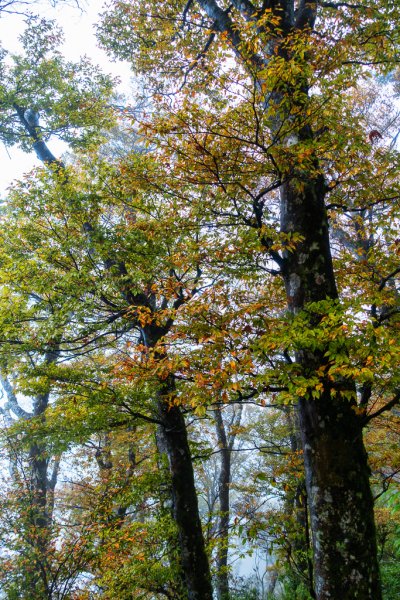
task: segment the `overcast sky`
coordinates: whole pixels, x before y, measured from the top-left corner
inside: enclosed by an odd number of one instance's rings
[[[128,65],[109,61],[105,53],[97,47],[94,26],[103,7],[103,0],[79,0],[82,7],[82,11],[73,5],[73,0],[68,3],[59,3],[54,9],[50,1],[42,0],[32,5],[32,11],[47,18],[55,19],[61,26],[65,34],[64,55],[70,60],[78,60],[80,56],[87,55],[96,63],[100,65],[104,72],[119,76],[122,80],[121,89],[128,88],[130,73]],[[0,193],[4,198],[4,191],[11,182],[40,163],[33,152],[29,154],[24,153],[16,148],[6,148],[0,142]],[[20,15],[11,15],[5,14],[0,19],[0,38],[2,46],[7,50],[13,52],[19,52],[18,35],[24,30],[24,17]],[[60,155],[67,147],[57,140],[50,140],[49,145],[55,155]]]

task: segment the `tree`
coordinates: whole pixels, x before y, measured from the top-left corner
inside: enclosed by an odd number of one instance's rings
[[[18,145],[26,152],[35,151],[39,159],[48,163],[54,162],[55,158],[45,144],[51,136],[57,137],[71,145],[75,149],[97,145],[102,138],[102,131],[110,127],[114,122],[114,116],[109,104],[114,80],[104,74],[86,58],[77,63],[64,60],[59,49],[63,41],[62,31],[54,22],[31,15],[27,20],[25,31],[20,37],[22,54],[10,56],[6,49],[0,50],[0,100],[2,108],[0,138],[6,146]]]
[[[210,578],[198,511],[192,464],[183,414],[177,402],[173,369],[168,360],[164,340],[173,324],[176,312],[194,292],[200,276],[197,266],[179,274],[181,267],[179,254],[171,254],[169,236],[165,237],[165,223],[158,233],[159,198],[132,188],[130,165],[108,166],[99,162],[94,169],[67,169],[57,162],[55,172],[43,172],[36,186],[33,180],[18,191],[7,209],[14,212],[14,222],[25,242],[21,254],[13,245],[14,235],[3,244],[4,256],[15,264],[25,262],[27,248],[31,258],[28,271],[20,270],[17,278],[19,291],[9,282],[14,291],[13,306],[25,285],[37,300],[34,306],[23,300],[19,306],[33,326],[24,331],[17,327],[16,334],[23,347],[41,352],[52,343],[48,336],[50,331],[59,331],[60,360],[71,360],[73,374],[78,357],[89,353],[96,357],[108,347],[112,354],[105,368],[108,374],[121,370],[125,378],[143,388],[148,377],[148,399],[145,412],[134,408],[135,400],[122,400],[122,414],[112,413],[106,417],[110,428],[120,425],[131,426],[137,418],[157,424],[160,449],[168,456],[171,484],[173,515],[177,526],[180,549],[180,559],[189,597],[211,594]],[[66,375],[55,368],[47,375],[44,367],[42,375],[54,382],[60,381],[63,388],[69,377],[76,386],[80,379],[77,374]],[[33,194],[25,218],[18,207],[29,188]],[[43,309],[48,300],[56,311],[43,323]],[[121,367],[114,363],[114,352],[121,353]],[[83,383],[88,373],[88,365],[81,365]],[[138,169],[138,156],[128,157]],[[53,280],[49,289],[49,279],[43,281],[43,271]],[[15,322],[13,317],[8,322],[3,332]],[[69,233],[65,228],[66,219],[71,222]],[[140,331],[140,338],[135,337],[134,331]],[[37,222],[33,230],[31,218]],[[113,425],[112,414],[118,419]],[[24,280],[27,272],[31,281]],[[128,350],[137,345],[138,351]]]
[[[0,16],[7,14],[26,14],[31,6],[36,4],[36,0],[0,0]],[[71,3],[79,7],[79,3],[78,0],[72,0]],[[57,0],[50,0],[49,4],[54,6],[57,2]],[[58,0],[62,2],[65,1],[68,3],[68,0]]]
[[[66,594],[74,582],[75,573],[67,572],[65,556],[58,556],[54,545],[59,531],[54,519],[54,498],[61,458],[52,447],[51,440],[39,438],[26,432],[45,425],[50,396],[50,384],[36,387],[28,375],[24,386],[31,387],[32,411],[23,409],[14,391],[29,364],[49,368],[58,361],[57,332],[44,353],[21,351],[19,364],[5,358],[2,364],[1,383],[6,395],[6,404],[1,410],[7,425],[4,442],[11,469],[7,514],[15,524],[17,535],[7,532],[8,550],[14,548],[18,558],[11,562],[6,554],[4,586],[11,593],[33,597],[52,597],[55,593]],[[53,23],[30,16],[27,21],[27,28],[21,38],[23,54],[10,57],[4,49],[1,54],[1,91],[2,115],[1,138],[5,145],[20,144],[27,152],[34,148],[40,160],[50,164],[59,164],[44,142],[53,134],[70,141],[74,139],[78,146],[88,140],[93,144],[97,125],[93,126],[93,116],[97,116],[100,128],[111,123],[110,113],[106,108],[107,99],[111,91],[111,79],[95,70],[86,59],[79,64],[65,62],[56,47],[62,42],[62,34]],[[27,303],[40,302],[27,288],[23,294]],[[1,5],[0,10],[12,10],[21,3],[8,2],[7,6]],[[44,315],[51,313],[52,307],[44,301]],[[78,566],[79,562],[77,554],[73,554]]]
[[[26,443],[23,435],[18,436],[12,429],[17,419],[43,421],[49,400],[50,391],[46,390],[34,397],[32,403],[32,411],[26,411],[20,405],[9,380],[3,376],[0,380],[7,397],[7,402],[1,411],[7,424],[5,446],[8,454],[11,482],[9,493],[10,498],[16,495],[11,505],[18,516],[16,520],[17,539],[11,543],[21,556],[19,560],[15,560],[14,568],[8,574],[8,579],[16,586],[15,592],[28,589],[32,598],[41,597],[49,597],[59,582],[55,580],[50,566],[54,539],[54,496],[60,464],[60,456],[54,454],[46,441],[36,439],[28,443],[28,449],[22,448]],[[44,358],[48,363],[56,361],[57,353],[56,348]],[[12,520],[16,519],[14,514]]]
[[[388,295],[392,307],[395,295],[387,284],[400,270],[395,260],[380,261],[378,280],[370,275],[368,293],[373,312],[369,316],[356,292],[351,294],[345,276],[352,264],[348,257],[337,263],[329,235],[329,214],[334,209],[345,220],[348,215],[368,227],[363,217],[369,206],[379,206],[374,253],[382,246],[382,214],[397,214],[398,185],[393,175],[398,172],[398,153],[372,147],[363,119],[351,114],[349,96],[360,80],[369,76],[367,66],[387,74],[398,61],[398,7],[391,2],[354,4],[282,1],[260,3],[201,0],[183,3],[115,2],[100,28],[101,41],[117,56],[132,61],[134,68],[144,73],[160,107],[156,117],[144,123],[143,128],[159,148],[169,168],[161,170],[157,185],[191,208],[190,216],[202,212],[222,228],[235,227],[236,245],[239,227],[249,227],[268,259],[269,272],[281,278],[288,308],[280,322],[282,335],[280,341],[290,361],[280,377],[296,402],[303,453],[314,551],[315,593],[317,598],[381,598],[369,471],[361,430],[372,418],[365,413],[374,394],[382,400],[380,411],[388,410],[399,401],[398,381],[393,372],[395,352],[385,351],[387,378],[367,394],[368,358],[357,354],[361,372],[350,368],[355,349],[358,310],[366,316],[364,344],[380,369],[382,362],[376,353],[378,336],[386,337],[383,314],[376,315],[376,296]],[[198,188],[198,194],[182,192],[189,182]],[[396,322],[397,308],[390,312],[389,322]]]
[[[103,128],[111,124],[111,112],[107,103],[110,86],[109,79],[94,71],[91,65],[85,60],[78,65],[65,64],[55,47],[62,37],[53,24],[32,18],[22,41],[27,56],[15,58],[15,66],[9,69],[4,62],[4,105],[7,110],[4,121],[3,138],[6,143],[20,143],[26,151],[33,147],[41,160],[58,173],[60,189],[71,212],[75,210],[64,190],[71,191],[64,166],[49,150],[46,141],[50,134],[58,135],[74,147],[97,146]],[[171,400],[176,392],[173,373],[161,378],[155,394],[158,408],[153,418],[158,423],[161,443],[169,458],[173,482],[173,503],[182,549],[183,572],[188,580],[189,594],[191,586],[201,585],[208,586],[210,595],[209,571],[197,508],[197,499],[184,419],[178,406],[174,406]],[[100,262],[107,275],[119,282],[119,292],[127,307],[114,314],[110,322],[134,313],[128,306],[138,305],[138,318],[126,326],[127,331],[136,327],[141,331],[143,348],[162,363],[166,357],[162,341],[175,320],[167,315],[163,325],[158,324],[161,317],[155,316],[157,312],[176,311],[185,300],[179,276],[175,277],[174,300],[170,308],[167,298],[162,297],[160,306],[156,306],[157,297],[147,279],[143,284],[143,292],[137,292],[137,281],[131,290],[127,286],[128,271],[124,262],[115,258],[118,254],[117,244],[113,247],[110,232],[100,230],[91,218],[81,224],[84,238],[89,245],[89,262],[93,262],[94,257],[100,247]],[[44,297],[38,293],[38,311],[42,312]],[[57,324],[57,328],[69,322],[63,315]],[[15,90],[11,87],[14,81],[17,85]],[[95,213],[102,219],[96,208]]]

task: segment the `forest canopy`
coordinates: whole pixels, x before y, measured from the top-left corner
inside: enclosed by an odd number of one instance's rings
[[[400,595],[400,381],[399,377],[400,57],[400,8],[396,1],[326,2],[315,0],[224,1],[111,0],[97,19],[96,32],[99,45],[117,65],[127,61],[132,69],[132,90],[121,97],[116,80],[86,57],[74,62],[64,55],[62,29],[52,20],[29,13],[17,52],[0,49],[0,137],[4,146],[35,154],[41,163],[3,193],[0,217],[0,346],[2,494],[0,504],[0,596],[8,599],[277,600],[391,600]],[[40,12],[39,4],[12,2],[0,4],[1,19],[11,12]],[[69,147],[61,157],[53,149],[57,137]]]

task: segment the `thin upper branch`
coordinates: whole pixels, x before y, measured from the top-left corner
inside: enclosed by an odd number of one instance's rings
[[[366,424],[373,419],[390,410],[400,403],[400,390],[398,390],[392,399],[380,408],[373,413],[365,417],[364,422]]]

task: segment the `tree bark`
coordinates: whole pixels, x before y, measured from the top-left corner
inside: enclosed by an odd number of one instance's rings
[[[315,599],[313,566],[310,553],[311,549],[310,538],[307,495],[305,486],[304,471],[304,461],[301,466],[303,473],[303,477],[296,479],[294,490],[285,494],[285,512],[293,518],[295,531],[289,532],[289,539],[290,545],[289,552],[299,580],[306,584],[309,594]],[[302,451],[302,444],[298,422],[298,418],[292,418],[298,416],[298,410],[294,413],[293,408],[289,407],[285,410],[286,419],[289,430],[290,449],[293,456]]]
[[[317,600],[325,600],[334,598],[368,600],[380,600],[381,596],[373,512],[373,502],[369,484],[369,469],[362,434],[362,422],[356,413],[356,399],[354,382],[346,379],[335,383],[321,378],[324,388],[318,399],[307,395],[298,399],[298,414],[304,455],[307,493],[309,501],[314,554],[315,589]],[[285,253],[283,274],[289,310],[294,314],[303,310],[308,303],[338,298],[329,242],[328,223],[324,201],[324,181],[322,175],[302,182],[302,192],[297,191],[294,183],[286,183],[281,190],[281,228],[283,232],[298,232],[303,238],[294,251]],[[304,377],[313,375],[322,367],[326,367],[328,360],[324,355],[324,349],[313,351],[306,349],[297,351],[296,360]],[[309,328],[318,327],[319,316],[309,314]]]
[[[186,584],[188,600],[212,600],[212,590],[210,573],[199,514],[192,460],[187,435],[186,425],[180,408],[171,403],[171,399],[175,394],[175,384],[174,377],[170,374],[160,385],[157,401],[157,415],[160,422],[159,434],[168,457],[171,480],[172,499],[173,505],[172,509],[175,522],[177,526],[182,570]]]
[[[216,562],[217,575],[216,576],[216,588],[218,600],[229,600],[228,558],[229,525],[230,513],[230,495],[231,473],[231,449],[229,447],[221,411],[218,407],[214,412],[215,416],[217,437],[220,450],[220,468],[218,486],[219,508],[220,513],[219,517]]]
[[[57,481],[58,468],[52,474],[52,479],[48,478],[49,464],[48,449],[46,441],[41,442],[33,442],[29,448],[29,482],[30,488],[29,492],[30,502],[28,532],[32,531],[32,538],[30,542],[34,550],[33,561],[35,568],[35,576],[32,582],[32,598],[51,597],[52,576],[49,562],[51,549],[51,541],[53,520],[54,492]],[[33,401],[33,417],[45,422],[45,414],[49,401],[49,392],[36,396]],[[47,357],[47,362],[52,362],[56,357]]]
[[[159,378],[156,399],[156,413],[158,422],[157,443],[162,450],[167,455],[171,480],[172,512],[173,518],[177,527],[181,570],[186,588],[188,600],[212,600],[213,596],[210,570],[207,556],[199,513],[198,501],[194,477],[193,464],[189,445],[185,420],[181,410],[174,402],[176,395],[175,377],[171,372],[163,379]],[[143,328],[142,333],[143,340],[148,349],[153,349],[157,357],[160,361],[166,358],[166,349],[161,340],[169,330],[154,324],[148,324]]]

